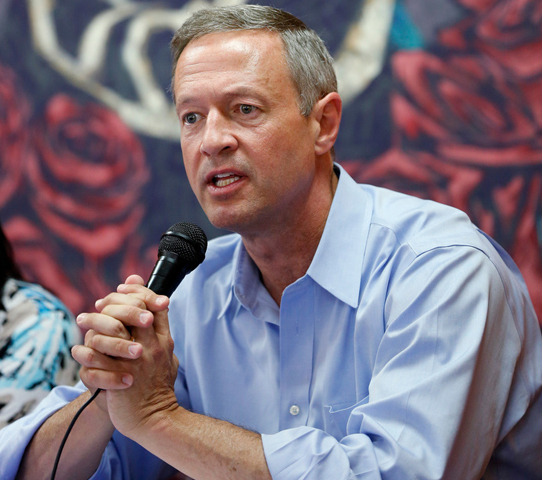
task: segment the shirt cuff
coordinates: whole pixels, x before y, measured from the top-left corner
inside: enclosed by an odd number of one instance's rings
[[[313,480],[325,478],[332,478],[346,480],[364,478],[379,478],[381,475],[365,477],[365,473],[375,472],[374,468],[368,467],[371,463],[374,467],[374,458],[359,470],[354,472],[347,452],[349,449],[330,435],[321,430],[305,426],[286,430],[270,435],[262,434],[262,441],[267,464],[271,475],[274,480],[296,480],[302,478],[306,480]],[[369,441],[365,435],[359,435],[361,441]]]

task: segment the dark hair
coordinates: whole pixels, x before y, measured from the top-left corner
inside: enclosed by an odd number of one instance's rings
[[[294,84],[299,94],[299,107],[302,114],[308,117],[316,102],[328,94],[337,91],[337,81],[332,59],[322,39],[311,29],[296,17],[282,10],[268,6],[254,5],[238,5],[234,6],[206,8],[195,12],[175,33],[171,43],[173,66],[171,90],[174,96],[174,85],[176,65],[182,52],[189,42],[211,33],[248,30],[265,30],[279,34],[285,47],[285,58]]]
[[[1,225],[0,227],[0,309],[4,309],[1,299],[1,294],[6,281],[11,278],[22,280],[24,279],[20,269],[15,262],[13,253],[13,249],[11,244],[5,235]]]

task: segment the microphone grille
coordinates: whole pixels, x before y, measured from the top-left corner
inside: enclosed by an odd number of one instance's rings
[[[187,222],[181,222],[173,225],[162,235],[158,250],[158,256],[162,256],[166,252],[174,253],[184,259],[189,265],[191,269],[195,268],[204,260],[207,247],[207,238],[203,230],[197,225]]]

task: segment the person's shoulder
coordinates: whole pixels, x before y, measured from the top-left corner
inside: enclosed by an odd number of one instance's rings
[[[361,187],[373,198],[372,226],[384,228],[392,232],[400,244],[407,244],[418,252],[433,248],[452,245],[464,245],[480,247],[483,242],[479,230],[471,221],[466,213],[454,207],[431,200],[425,199],[379,187],[365,185]]]
[[[45,307],[41,310],[58,310],[64,312],[69,316],[72,316],[72,313],[60,299],[60,298],[39,284],[11,278],[6,281],[3,294],[3,300],[4,304],[8,310],[23,303],[33,303]]]
[[[428,220],[439,220],[443,218],[457,217],[470,222],[467,215],[462,211],[457,208],[429,199],[427,199],[377,186],[363,184],[359,186],[372,197],[374,206],[373,217],[374,221],[382,222],[391,226],[400,225],[403,223],[410,223],[413,219]],[[420,222],[417,226],[422,226],[426,222]]]
[[[11,278],[4,285],[2,301],[5,309],[4,313],[3,329],[0,333],[0,342],[8,340],[12,346],[28,344],[28,352],[32,351],[37,355],[49,349],[51,359],[55,357],[50,344],[45,350],[36,348],[38,344],[43,345],[43,341],[52,342],[59,351],[69,351],[70,346],[80,342],[81,333],[74,319],[73,314],[58,297],[39,284]],[[67,365],[58,371],[59,376],[64,370],[72,372],[71,366]]]
[[[374,198],[374,207],[372,219],[372,225],[376,248],[384,243],[382,230],[386,231],[386,237],[393,245],[394,257],[408,265],[418,259],[434,266],[440,263],[450,261],[458,262],[461,256],[473,270],[487,268],[488,275],[499,276],[506,285],[507,291],[525,290],[524,283],[517,267],[509,255],[497,242],[471,222],[469,216],[462,211],[451,206],[378,187],[364,186]]]

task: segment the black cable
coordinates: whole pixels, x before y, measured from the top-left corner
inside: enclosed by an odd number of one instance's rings
[[[76,421],[85,408],[95,399],[102,390],[98,388],[85,404],[78,410],[71,422],[67,430],[61,443],[58,451],[52,471],[51,480],[55,480],[56,473],[61,455],[63,449],[70,433],[74,426]]]

